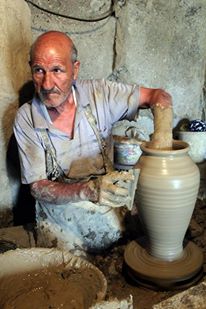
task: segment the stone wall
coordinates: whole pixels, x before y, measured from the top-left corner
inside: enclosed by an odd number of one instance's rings
[[[206,30],[204,26],[206,15],[206,0],[175,0],[171,1],[157,0],[121,0],[117,1],[103,0],[69,1],[55,1],[39,0],[34,2],[40,7],[57,13],[82,19],[93,19],[101,16],[113,9],[114,13],[109,17],[99,21],[93,22],[78,21],[46,13],[29,4],[32,14],[32,30],[34,38],[43,31],[53,29],[67,32],[74,40],[79,50],[79,54],[82,65],[80,73],[80,78],[108,78],[126,82],[135,82],[148,87],[161,87],[169,91],[173,97],[176,122],[180,119],[185,117],[190,119],[201,118],[205,103],[203,101],[203,95],[206,49]]]
[[[202,97],[204,80],[206,49],[206,30],[203,26],[206,16],[206,0],[186,1],[177,1],[149,0],[140,1],[126,1],[126,5],[122,9],[118,11],[117,30],[117,53],[115,69],[124,68],[119,75],[120,80],[127,80],[151,87],[162,87],[170,92],[173,97],[175,116],[179,118],[189,117],[194,119],[201,117],[203,105]]]
[[[19,104],[19,99],[20,91],[22,86],[28,78],[29,73],[28,62],[28,53],[32,38],[31,31],[31,24],[30,11],[27,4],[22,0],[18,0],[18,6],[16,1],[10,0],[1,0],[0,3],[1,28],[0,35],[0,73],[0,98],[1,102],[0,115],[0,186],[1,190],[0,199],[0,226],[10,225],[13,219],[11,211],[17,199],[18,192],[20,183],[17,169],[17,153],[14,152],[14,146],[11,152],[9,151],[11,143],[13,121]]]
[[[13,170],[14,158],[7,159],[9,143],[12,132],[13,119],[19,103],[18,98],[20,88],[29,77],[27,62],[28,51],[32,32],[33,40],[40,34],[48,30],[57,30],[64,31],[72,37],[79,51],[79,58],[81,62],[80,78],[108,78],[114,80],[140,84],[149,87],[162,87],[169,91],[173,97],[175,117],[174,125],[182,118],[201,118],[205,105],[203,91],[205,75],[206,41],[206,30],[205,26],[206,10],[206,0],[175,0],[171,1],[157,0],[58,0],[32,0],[22,1],[2,0],[0,4],[1,24],[1,67],[1,108],[0,112],[1,122],[0,126],[1,142],[0,184],[2,189],[0,201],[0,213],[4,213],[4,209],[11,209],[16,203],[19,187],[19,183]],[[139,114],[147,117],[140,117],[151,129],[152,117],[150,112],[143,112]],[[4,225],[11,220],[9,219],[4,222],[0,219],[0,225]]]
[[[114,54],[113,48],[115,35],[116,19],[110,16],[111,4],[110,0],[99,1],[97,0],[81,0],[77,1],[71,0],[68,7],[68,1],[53,1],[39,0],[34,2],[40,7],[53,12],[81,19],[79,20],[75,20],[54,15],[41,10],[38,8],[29,4],[32,15],[32,26],[33,40],[40,34],[48,30],[56,30],[66,32],[74,41],[79,53],[79,58],[81,62],[80,78],[101,78],[106,77],[111,74],[112,70]],[[104,17],[98,21],[88,21],[93,20]],[[103,15],[110,15],[105,18]]]

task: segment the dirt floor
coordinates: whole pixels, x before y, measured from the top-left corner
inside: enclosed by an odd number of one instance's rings
[[[104,274],[108,283],[107,300],[115,297],[120,300],[126,298],[130,295],[133,295],[134,309],[150,309],[153,305],[158,303],[183,290],[163,291],[154,290],[129,283],[125,278],[122,273],[123,257],[126,243],[116,246],[108,252],[104,254],[93,256],[91,259],[92,263],[96,265]],[[198,199],[195,208],[191,222],[187,234],[187,238],[193,242],[199,247],[203,250],[204,258],[204,262],[206,265],[206,201]]]

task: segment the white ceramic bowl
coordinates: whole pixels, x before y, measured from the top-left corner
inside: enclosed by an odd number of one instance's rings
[[[178,134],[179,139],[184,141],[188,143],[190,147],[189,152],[189,154],[192,159],[195,163],[200,163],[204,161],[206,157],[206,132],[197,132],[183,131],[179,131]]]

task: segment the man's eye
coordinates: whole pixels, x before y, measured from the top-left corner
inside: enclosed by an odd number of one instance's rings
[[[36,67],[38,68],[33,68],[32,70],[33,74],[42,74],[43,73],[43,69],[41,68]]]
[[[62,71],[62,69],[58,68],[54,68],[53,71],[55,73],[61,73]]]

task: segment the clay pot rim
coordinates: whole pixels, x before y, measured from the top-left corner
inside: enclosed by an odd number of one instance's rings
[[[179,140],[173,140],[173,148],[175,148],[170,150],[168,149],[152,149],[147,147],[147,144],[150,142],[143,142],[140,146],[141,150],[146,153],[148,154],[161,155],[174,155],[187,153],[189,150],[189,144],[183,141]]]

